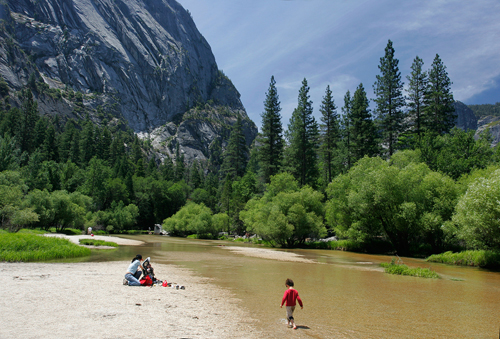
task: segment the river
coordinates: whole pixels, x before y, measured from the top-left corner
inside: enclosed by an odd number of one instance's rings
[[[148,242],[142,246],[121,246],[117,251],[94,251],[89,260],[95,261],[110,260],[129,260],[138,253],[151,257],[153,263],[174,264],[191,269],[198,275],[213,279],[213,283],[232,291],[256,321],[257,327],[270,338],[282,338],[286,336],[297,338],[499,338],[500,318],[500,273],[476,268],[429,263],[419,259],[401,258],[409,266],[432,268],[442,279],[429,279],[385,274],[379,264],[391,260],[390,256],[370,255],[347,252],[320,250],[278,250],[280,260],[266,258],[271,252],[267,248],[262,251],[264,258],[247,255],[243,252],[233,250],[238,243],[223,241],[194,240],[157,236],[135,236],[130,238]],[[286,278],[292,278],[304,304],[304,309],[296,308],[295,315],[298,331],[289,330],[285,324],[285,309],[278,308],[284,292]],[[243,243],[238,246],[249,248]],[[165,280],[169,277],[157,277]],[[177,282],[184,285],[189,282]]]

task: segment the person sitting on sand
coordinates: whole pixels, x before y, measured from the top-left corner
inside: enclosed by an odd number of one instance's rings
[[[137,254],[132,260],[131,264],[129,266],[125,275],[125,278],[123,282],[124,285],[135,286],[141,286],[139,279],[142,273],[143,268],[141,264],[142,260],[143,262],[142,256],[143,255]],[[141,268],[141,270],[138,269]]]
[[[293,314],[296,304],[297,300],[303,310],[303,304],[301,299],[299,296],[298,291],[293,288],[294,284],[293,279],[286,279],[285,285],[287,289],[284,294],[282,301],[280,305],[280,309],[286,301],[287,318],[289,326],[293,326],[293,329],[297,329],[296,325],[294,321]]]

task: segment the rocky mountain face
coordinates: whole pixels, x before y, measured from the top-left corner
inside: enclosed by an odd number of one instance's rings
[[[478,129],[477,129],[475,137],[479,138],[480,133],[481,133],[486,130],[489,130],[491,134],[493,139],[492,142],[492,147],[496,146],[500,141],[500,117],[496,116],[488,116],[481,118],[478,122]]]
[[[170,156],[177,143],[188,161],[197,158],[201,160],[208,158],[208,147],[215,138],[227,137],[229,129],[239,114],[244,122],[244,132],[250,145],[257,133],[255,125],[248,117],[240,100],[240,95],[229,79],[218,68],[208,43],[198,31],[189,13],[174,0],[6,0],[6,4],[0,6],[0,18],[4,21],[0,40],[0,73],[11,89],[18,90],[27,84],[33,75],[52,89],[81,92],[83,105],[87,111],[123,118],[139,136],[152,139],[161,154]],[[74,105],[63,96],[39,96],[37,97],[41,114],[59,114],[79,117]]]
[[[492,147],[496,146],[500,141],[500,117],[492,116],[488,116],[478,119],[470,108],[466,105],[460,101],[456,101],[454,105],[457,116],[456,126],[464,130],[476,130],[475,138],[478,139],[481,133],[488,129],[492,136]]]
[[[455,101],[454,104],[455,112],[457,115],[456,126],[464,130],[477,130],[478,121],[472,110],[463,103],[459,101]]]

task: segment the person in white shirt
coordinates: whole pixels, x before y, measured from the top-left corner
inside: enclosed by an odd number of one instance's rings
[[[144,269],[141,264],[142,260],[143,262],[142,256],[143,255],[137,254],[132,260],[131,264],[129,266],[125,275],[125,278],[123,282],[124,285],[135,286],[141,286],[139,279],[143,269]],[[138,269],[141,268],[141,270]]]

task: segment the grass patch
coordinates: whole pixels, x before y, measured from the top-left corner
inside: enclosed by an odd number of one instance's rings
[[[84,245],[99,246],[105,246],[118,247],[118,243],[117,245],[116,243],[102,240],[90,239],[80,239],[79,242]]]
[[[8,234],[0,234],[0,261],[17,262],[43,261],[55,259],[71,258],[91,255],[91,251],[87,248],[79,246],[66,239],[48,237],[32,234],[6,233]]]
[[[19,234],[45,234],[50,232],[44,230],[38,229],[22,229],[17,232]]]
[[[438,274],[430,269],[417,267],[418,268],[410,268],[406,265],[396,262],[394,258],[393,258],[390,263],[381,263],[380,266],[384,267],[386,273],[400,275],[420,277],[427,278],[440,278]]]
[[[483,250],[471,250],[455,253],[450,251],[440,254],[431,255],[425,261],[457,265],[469,266],[473,266],[485,268],[500,268],[500,252]]]

